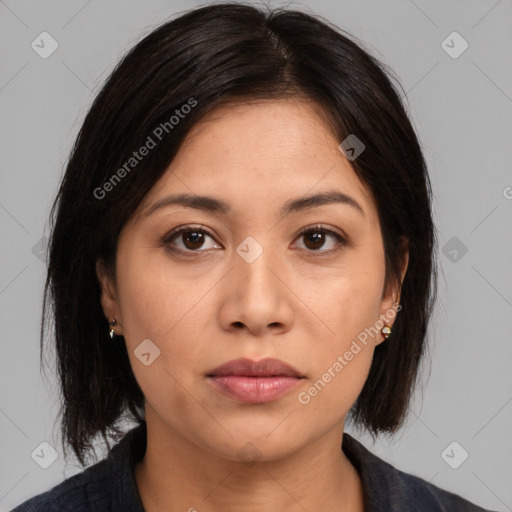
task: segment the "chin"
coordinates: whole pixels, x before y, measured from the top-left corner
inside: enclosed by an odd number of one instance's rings
[[[272,461],[284,458],[292,454],[308,443],[308,436],[301,432],[290,429],[290,425],[280,425],[279,421],[254,422],[222,423],[227,432],[222,429],[216,429],[215,435],[203,441],[208,450],[227,460],[236,461],[256,460],[261,461]]]

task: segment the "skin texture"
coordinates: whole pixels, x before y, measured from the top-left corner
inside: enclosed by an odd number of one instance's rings
[[[167,171],[146,196],[119,236],[115,280],[110,279],[98,261],[97,272],[102,289],[101,301],[106,317],[117,320],[116,333],[125,337],[134,374],[146,398],[147,452],[136,468],[137,483],[146,511],[241,511],[364,510],[359,475],[340,449],[345,418],[367,379],[375,345],[386,341],[380,330],[326,386],[305,405],[298,400],[298,395],[312,386],[348,349],[360,333],[383,317],[390,326],[394,319],[385,317],[399,299],[397,289],[384,293],[385,261],[380,226],[375,204],[338,147],[339,143],[320,116],[316,105],[298,100],[272,100],[219,108],[194,127]],[[269,356],[286,361],[305,376],[298,388],[267,404],[243,404],[221,393],[212,386],[205,375],[220,364],[241,357],[258,360]],[[351,206],[339,203],[319,206],[282,217],[278,213],[285,201],[333,189],[346,193],[362,205],[364,216]],[[229,203],[231,214],[212,213],[177,205],[158,209],[148,216],[144,213],[161,198],[178,193],[208,195]],[[202,226],[208,233],[198,242],[185,233],[166,245],[161,238],[181,225]],[[323,244],[298,233],[304,228],[319,225],[348,238],[345,246],[328,233]],[[146,367],[133,352],[147,338],[160,349],[160,356]],[[244,260],[235,250],[250,235],[264,250],[251,264]],[[249,443],[260,458],[253,466],[242,462],[237,452]],[[172,246],[189,252],[185,255],[169,250]],[[402,280],[409,262],[405,253]]]

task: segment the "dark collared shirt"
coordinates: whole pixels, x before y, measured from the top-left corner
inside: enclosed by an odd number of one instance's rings
[[[135,463],[143,458],[146,448],[146,422],[126,432],[122,439],[109,452],[107,458],[87,468],[82,472],[71,477],[45,492],[33,497],[14,508],[12,512],[144,512],[134,475]],[[441,489],[417,477],[400,471],[370,452],[360,443],[348,434],[344,433],[342,447],[344,452],[361,476],[365,500],[365,512],[491,512],[467,501],[457,495]]]

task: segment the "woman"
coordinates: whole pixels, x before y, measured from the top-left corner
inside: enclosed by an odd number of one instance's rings
[[[186,511],[409,511],[478,511],[485,510],[418,477],[401,472],[372,454],[343,429],[348,420],[374,434],[394,432],[402,425],[425,347],[427,327],[436,295],[435,230],[432,219],[430,182],[418,139],[384,67],[345,35],[318,18],[297,11],[277,10],[266,13],[247,5],[217,4],[191,11],[159,27],[135,46],[115,69],[91,107],[76,142],[54,208],[44,314],[52,307],[63,404],[62,436],[84,466],[95,436],[120,436],[124,412],[138,422],[109,453],[108,458],[17,507],[14,511],[59,510]]]

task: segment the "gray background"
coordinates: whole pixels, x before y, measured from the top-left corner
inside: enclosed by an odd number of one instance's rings
[[[511,266],[512,174],[512,70],[510,64],[512,52],[512,4],[511,0],[451,1],[402,0],[388,1],[324,1],[287,3],[293,8],[307,7],[364,41],[366,49],[392,67],[408,95],[411,115],[423,145],[434,188],[435,218],[440,234],[439,298],[431,328],[431,370],[425,365],[423,390],[416,393],[406,425],[393,439],[381,439],[374,444],[366,435],[357,435],[373,452],[397,466],[490,509],[502,511],[512,510],[512,389],[510,320],[512,312]],[[1,349],[0,428],[0,510],[6,510],[83,469],[73,460],[63,461],[56,418],[58,394],[51,358],[47,380],[39,370],[39,326],[45,266],[38,251],[41,238],[48,234],[48,212],[73,141],[94,95],[123,52],[156,26],[175,13],[205,3],[178,1],[26,1],[0,0],[0,139],[1,143],[0,224],[2,243],[0,273]],[[52,55],[43,60],[30,45],[45,30],[60,45]],[[57,460],[45,470],[30,455],[45,440],[59,453]],[[455,30],[470,44],[458,58],[452,58],[440,44]],[[446,463],[460,464],[463,448],[470,456],[455,470]],[[448,41],[454,52],[461,48],[461,40]],[[459,444],[453,449],[444,450],[455,440]]]

